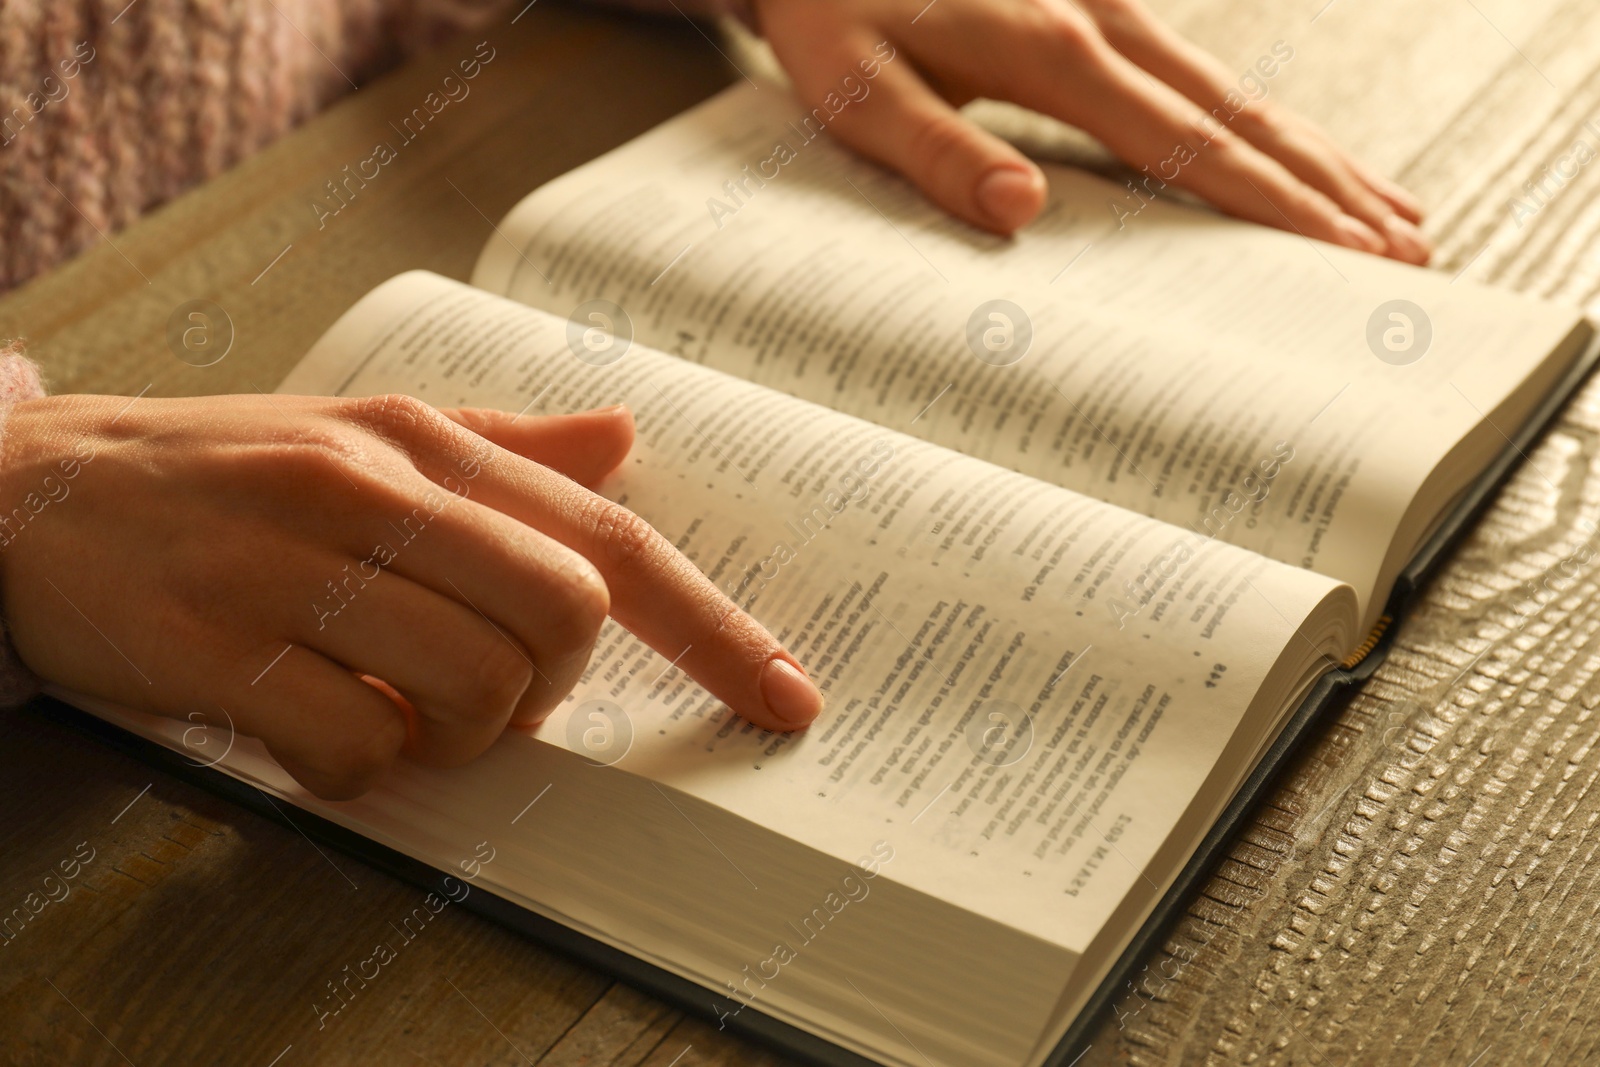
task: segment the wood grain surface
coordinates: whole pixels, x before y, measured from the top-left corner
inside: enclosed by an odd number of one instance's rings
[[[1600,648],[1600,383],[1574,400],[1399,631],[1396,650],[1374,679],[1316,737],[1097,1035],[1080,1064],[1564,1064],[1600,1060],[1596,999],[1588,984],[1600,908]],[[10,912],[68,868],[75,876],[0,951],[0,1061],[24,1065],[583,1064],[662,1067],[787,1063],[459,910],[446,909],[349,1008],[319,1027],[315,1007],[334,978],[421,899],[418,891],[24,712],[0,715],[0,912]],[[370,87],[263,154],[0,303],[0,335],[27,334],[59,389],[175,395],[272,388],[315,337],[367,287],[410,266],[464,277],[496,218],[528,189],[663,119],[738,76],[725,64],[760,61],[681,22],[647,23],[578,14],[545,3],[485,34],[497,52],[467,100],[446,113],[323,227],[309,203],[477,43],[469,39]],[[1600,285],[1600,167],[1561,166],[1579,138],[1600,146],[1600,15],[1591,0],[1311,0],[1168,0],[1157,7],[1240,73],[1280,40],[1295,52],[1269,87],[1426,201],[1441,270],[1571,302],[1591,301]],[[234,346],[219,364],[194,368],[167,346],[167,319],[189,300],[209,300],[225,311]],[[1563,177],[1530,213],[1511,203],[1550,166]]]

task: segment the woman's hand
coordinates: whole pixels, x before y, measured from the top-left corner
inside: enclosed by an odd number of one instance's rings
[[[1249,86],[1270,86],[1260,71],[1232,72],[1164,25],[1137,0],[752,0],[761,26],[807,106],[817,106],[849,76],[860,82],[860,63],[883,41],[894,49],[865,98],[842,109],[828,126],[840,140],[909,178],[945,210],[977,226],[1007,235],[1033,219],[1044,204],[1044,178],[1037,167],[1006,143],[964,120],[954,108],[978,96],[1011,101],[1083,128],[1136,170],[1148,167],[1153,191],[1165,180],[1241,218],[1412,263],[1426,263],[1432,246],[1417,228],[1421,208],[1415,198],[1341,151],[1320,129]],[[1272,70],[1282,56],[1266,56]]]
[[[483,409],[442,412],[404,396],[345,399],[250,395],[183,400],[66,396],[19,403],[6,421],[0,480],[0,587],[13,642],[25,663],[47,680],[137,709],[218,723],[218,705],[304,786],[323,798],[349,798],[366,790],[400,754],[429,765],[460,765],[488,747],[508,723],[537,723],[575,686],[608,613],[756,725],[776,730],[801,728],[820,711],[821,697],[785,651],[642,519],[586,489],[616,467],[632,447],[633,419],[622,407],[560,417],[518,417]]]

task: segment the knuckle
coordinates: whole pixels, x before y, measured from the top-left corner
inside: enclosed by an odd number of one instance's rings
[[[971,146],[972,136],[964,120],[957,115],[933,115],[920,122],[911,135],[907,149],[918,165],[936,172],[943,171],[962,160]]]
[[[1098,29],[1072,5],[1047,1],[1034,3],[1035,33],[1058,49],[1074,56],[1085,58],[1095,53],[1101,39]]]
[[[337,745],[329,746],[318,755],[315,765],[311,767],[316,779],[315,783],[306,783],[319,798],[332,800],[351,799],[362,794],[387,770],[397,757],[405,738],[405,727],[398,713],[386,718],[380,727],[358,732]]]
[[[329,429],[312,432],[296,443],[296,451],[303,453],[301,459],[308,464],[314,464],[331,473],[336,473],[334,467],[339,464],[359,467],[368,459],[368,452],[356,437],[347,431]]]
[[[1320,221],[1330,221],[1336,219],[1343,214],[1343,210],[1333,198],[1312,186],[1300,181],[1295,181],[1287,209],[1292,217]]]
[[[1216,158],[1219,163],[1230,165],[1242,165],[1252,155],[1253,149],[1237,130],[1230,126],[1208,121],[1203,117],[1199,128],[1205,131],[1209,139],[1205,146],[1205,152]]]
[[[334,429],[317,428],[302,433],[281,446],[260,451],[255,458],[261,463],[258,472],[265,478],[289,483],[297,491],[321,491],[338,492],[349,488],[350,479],[368,466],[368,455],[350,435]]]
[[[568,618],[574,628],[596,634],[610,612],[610,595],[606,582],[597,569],[586,559],[574,553],[573,565],[569,572],[565,590]]]
[[[600,546],[608,562],[619,569],[628,570],[640,568],[653,556],[663,538],[650,524],[627,508],[602,498],[595,498],[586,519],[595,543]]]
[[[1231,127],[1220,127],[1208,133],[1209,140],[1199,155],[1199,166],[1204,167],[1235,182],[1241,182],[1241,175],[1254,182],[1268,194],[1273,194],[1272,186],[1278,183],[1271,180],[1271,175],[1277,172],[1263,160],[1260,152]]]
[[[551,605],[547,614],[548,638],[552,654],[564,658],[587,653],[594,645],[610,611],[610,592],[598,571],[586,560],[574,554],[573,564],[561,585],[559,603]]]
[[[342,413],[347,419],[358,423],[391,440],[410,440],[422,435],[441,435],[451,423],[430,404],[406,394],[381,394],[376,396],[351,398],[341,404]]]
[[[1278,145],[1288,142],[1293,135],[1292,123],[1286,110],[1277,104],[1264,101],[1248,102],[1232,119],[1238,130],[1248,139],[1259,144]]]
[[[532,683],[535,671],[528,657],[508,641],[496,637],[486,645],[476,665],[472,681],[478,699],[468,711],[489,715],[499,715],[513,707]]]
[[[1087,10],[1101,25],[1113,25],[1123,28],[1131,28],[1141,25],[1149,13],[1140,0],[1079,0],[1081,6]]]

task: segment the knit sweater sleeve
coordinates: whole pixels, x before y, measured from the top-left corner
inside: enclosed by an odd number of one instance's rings
[[[14,404],[46,395],[37,367],[24,355],[20,343],[0,341],[0,444],[3,440],[5,419]],[[0,619],[0,707],[14,707],[24,702],[38,691],[38,680],[19,659],[7,634],[4,622]]]

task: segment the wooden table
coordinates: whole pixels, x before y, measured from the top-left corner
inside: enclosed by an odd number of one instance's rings
[[[1600,520],[1600,384],[1576,398],[1402,629],[1391,660],[1300,758],[1136,989],[1129,990],[1081,1063],[1573,1063],[1598,1056],[1595,994],[1587,986],[1600,912],[1600,676],[1600,561],[1568,581],[1545,546],[1581,520]],[[567,1064],[668,1065],[784,1063],[601,975],[451,908],[391,973],[320,1031],[312,1006],[327,980],[369,950],[374,928],[415,904],[418,891],[27,713],[0,715],[0,912],[21,903],[61,861],[88,855],[64,900],[51,903],[0,951],[0,1060],[20,1064]],[[322,228],[310,206],[324,182],[364,155],[390,117],[407,112],[471,46],[459,43],[359,93],[265,153],[0,303],[0,336],[26,332],[60,388],[165,396],[272,388],[314,338],[364,290],[405,267],[465,276],[494,219],[529,189],[704,97],[734,77],[714,44],[692,26],[587,16],[543,5],[486,33],[501,55],[461,104]],[[1592,0],[1309,0],[1174,0],[1158,5],[1185,31],[1242,71],[1281,39],[1296,53],[1270,88],[1425,199],[1442,270],[1579,302],[1600,288],[1600,166],[1582,169],[1529,218],[1507,202],[1582,138],[1599,150],[1600,17]],[[174,357],[164,338],[172,310],[196,298],[219,304],[233,325],[234,347],[219,364],[198,369]]]

